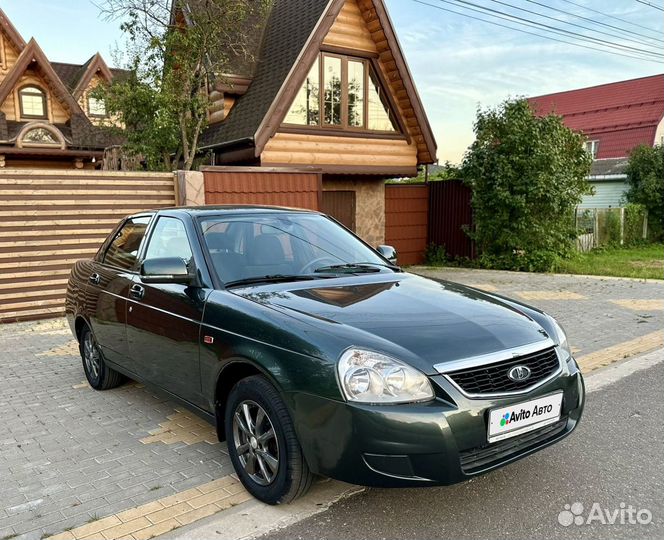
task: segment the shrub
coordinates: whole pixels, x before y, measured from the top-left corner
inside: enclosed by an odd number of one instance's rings
[[[440,266],[445,265],[448,261],[445,246],[441,245],[438,245],[434,243],[430,243],[426,248],[425,253],[425,261],[427,265],[434,266]]]
[[[586,179],[590,169],[591,158],[583,148],[584,137],[564,126],[561,116],[536,116],[525,99],[504,102],[497,109],[479,110],[475,126],[476,139],[466,155],[463,164],[463,177],[473,190],[472,204],[475,216],[475,230],[468,233],[474,238],[482,260],[499,268],[542,271],[551,270],[557,259],[572,255],[577,234],[573,213],[583,194],[590,193],[591,188]]]
[[[627,174],[629,189],[626,195],[627,202],[640,204],[648,210],[648,223],[652,240],[664,239],[664,148],[660,144],[653,147],[642,145],[637,147],[630,153]]]

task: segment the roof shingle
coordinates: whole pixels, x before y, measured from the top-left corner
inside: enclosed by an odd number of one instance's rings
[[[240,140],[253,138],[260,124],[274,100],[328,4],[330,0],[306,0],[306,10],[300,2],[289,0],[276,0],[270,13],[264,34],[253,81],[248,90],[231,110],[227,118],[222,123],[210,125],[203,134],[201,141],[202,148]]]

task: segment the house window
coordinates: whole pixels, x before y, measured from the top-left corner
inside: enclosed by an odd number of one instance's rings
[[[22,141],[24,145],[60,145],[60,142],[54,133],[44,128],[34,128],[29,131],[23,136]]]
[[[25,118],[36,118],[45,119],[47,116],[46,95],[44,91],[35,86],[25,86],[19,90],[19,100],[21,116]]]
[[[27,147],[47,147],[56,146],[62,149],[66,148],[66,142],[60,131],[52,125],[41,122],[30,122],[24,126],[22,130],[17,134],[16,146],[20,148]]]
[[[319,61],[317,58],[313,65],[297,95],[285,119],[286,123],[302,125],[319,125],[320,121],[320,71]]]
[[[90,116],[97,117],[106,117],[107,114],[106,111],[105,101],[102,99],[90,96],[89,96],[87,100],[88,104],[88,112]]]
[[[594,159],[596,158],[598,151],[599,144],[599,140],[589,140],[584,143],[584,147],[587,153]]]
[[[325,128],[388,132],[397,132],[397,125],[386,95],[370,62],[364,59],[335,54],[321,53],[310,70],[291,107],[285,118],[285,123],[302,126],[317,126]]]
[[[342,121],[342,59],[339,57],[325,56],[323,58],[323,96],[324,109],[323,122],[327,125],[341,125]]]

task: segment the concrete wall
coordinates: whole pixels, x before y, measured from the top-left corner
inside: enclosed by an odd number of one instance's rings
[[[323,191],[354,191],[356,195],[356,214],[355,218],[356,232],[364,241],[375,247],[385,242],[385,183],[383,179],[378,180],[367,176],[329,175],[323,175]]]

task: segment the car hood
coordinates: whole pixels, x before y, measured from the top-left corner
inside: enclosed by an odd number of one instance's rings
[[[234,293],[318,326],[328,334],[338,337],[342,350],[350,346],[365,347],[394,355],[428,373],[434,373],[433,365],[529,344],[547,339],[547,333],[538,323],[514,306],[474,289],[450,282],[440,282],[405,273],[395,274],[382,273],[321,281],[290,283],[285,285],[236,289]]]

